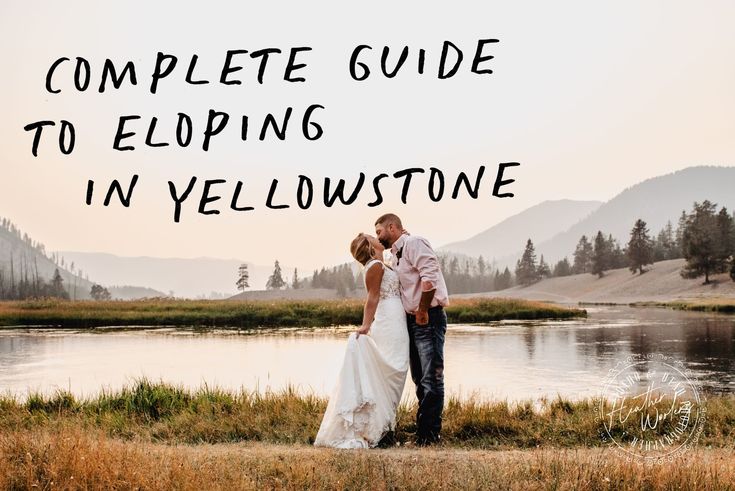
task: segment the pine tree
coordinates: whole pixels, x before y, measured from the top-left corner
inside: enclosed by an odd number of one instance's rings
[[[642,275],[644,271],[643,266],[653,263],[653,243],[648,234],[649,233],[645,221],[638,219],[635,223],[630,235],[630,239],[627,248],[627,253],[629,260],[629,268],[634,274],[636,270]]]
[[[545,262],[543,254],[540,257],[539,264],[537,270],[537,275],[539,279],[551,277],[551,271],[549,265]]]
[[[502,284],[504,289],[509,288],[513,285],[513,279],[512,274],[507,266],[506,267],[501,277]]]
[[[276,260],[274,266],[274,272],[269,278],[266,285],[266,289],[274,289],[278,290],[282,288],[286,285],[285,281],[283,280],[281,268],[278,260]]]
[[[735,250],[732,250],[733,254],[731,259],[730,270],[730,276],[733,282],[734,280],[735,282]],[[735,210],[733,213],[732,221],[733,219],[734,229],[735,227]],[[734,241],[735,243],[735,239],[734,237]],[[735,235],[735,230],[734,233]]]
[[[502,274],[499,270],[496,270],[494,281],[494,285],[493,289],[497,291],[506,289],[512,287],[512,276],[510,271],[508,267],[506,267]]]
[[[111,300],[111,295],[107,288],[105,288],[98,284],[94,284],[91,288],[90,295],[94,300]]]
[[[343,280],[340,276],[336,282],[336,287],[337,295],[342,298],[346,297],[347,290]]]
[[[593,250],[592,244],[587,239],[586,235],[583,235],[580,239],[573,255],[574,258],[573,263],[573,273],[577,274],[590,272]]]
[[[693,211],[687,215],[686,226],[682,235],[682,253],[687,262],[681,272],[681,276],[685,278],[694,278],[704,275],[705,279],[704,284],[710,284],[709,278],[710,274],[721,272],[725,270],[725,262],[722,255],[722,249],[719,243],[719,231],[715,205],[706,200],[702,203],[694,203]]]
[[[718,239],[720,248],[719,254],[725,263],[724,268],[728,272],[732,280],[735,281],[735,218],[728,213],[726,208],[723,206],[717,216]]]
[[[63,279],[60,274],[58,268],[56,268],[51,283],[51,295],[55,297],[65,299],[69,299],[69,295],[65,288],[63,284]]]
[[[351,267],[347,264],[343,265],[344,271],[344,275],[348,290],[354,292],[357,287],[356,279]]]
[[[685,210],[683,210],[679,218],[675,235],[675,245],[678,252],[678,257],[683,257],[683,234],[686,227],[688,216]]]
[[[299,282],[297,267],[296,269],[295,267],[293,276],[292,287],[293,289],[297,289],[301,286]]]
[[[609,245],[601,231],[598,231],[594,243],[594,250],[592,256],[592,267],[591,274],[597,274],[600,278],[604,275],[604,271],[609,268],[609,253],[608,249]]]
[[[455,276],[459,274],[459,263],[458,259],[455,255],[451,260],[450,262],[449,269],[449,274]]]
[[[236,287],[241,291],[244,291],[244,289],[249,287],[249,275],[248,268],[247,264],[244,263],[239,266],[238,271],[238,278],[236,283]]]
[[[448,290],[454,293],[458,293],[459,280],[459,262],[457,256],[452,256],[448,261],[448,266],[445,278],[446,285]]]
[[[525,249],[521,259],[518,260],[515,273],[518,283],[525,286],[529,285],[538,280],[539,277],[536,262],[535,249],[530,238],[527,241]]]
[[[664,228],[659,233],[657,240],[663,253],[662,259],[665,260],[675,259],[681,257],[680,251],[677,244],[677,239],[671,221],[669,220]]]
[[[718,253],[723,259],[727,263],[735,252],[735,229],[732,218],[725,207],[722,207],[720,211],[717,215],[717,222],[718,244],[720,249]]]
[[[365,285],[364,274],[362,270],[360,270],[355,281],[356,285],[356,288],[364,289]]]
[[[553,277],[559,277],[568,276],[572,274],[572,268],[567,258],[565,257],[556,264],[553,271]]]
[[[608,234],[606,241],[607,261],[607,265],[606,269],[618,269],[627,266],[627,262],[626,255],[621,248],[617,240],[613,238],[612,234]]]
[[[501,290],[501,274],[499,270],[496,270],[493,279],[493,283],[492,290],[494,291]]]

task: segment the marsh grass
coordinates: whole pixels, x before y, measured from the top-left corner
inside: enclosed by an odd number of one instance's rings
[[[719,297],[713,297],[713,298],[682,300],[663,302],[637,302],[629,304],[635,307],[662,307],[671,308],[675,310],[728,313],[729,314],[735,313],[735,298]]]
[[[159,299],[128,301],[72,301],[56,300],[0,301],[0,326],[51,326],[75,328],[86,328],[106,326],[129,326],[134,325],[157,326],[165,325],[178,326],[224,327],[246,329],[282,327],[322,327],[359,324],[362,320],[363,302],[355,299],[296,301],[289,300],[261,301]],[[480,298],[476,299],[453,299],[447,309],[448,322],[453,323],[478,323],[509,319],[562,319],[585,316],[587,311],[538,302],[497,298]]]
[[[32,393],[23,401],[8,395],[0,397],[0,431],[23,429],[53,428],[62,425],[99,429],[110,437],[174,444],[223,443],[255,441],[279,444],[312,444],[327,403],[326,398],[302,393],[291,387],[276,392],[232,391],[206,386],[193,390],[140,377],[134,383],[114,392],[102,392],[96,397],[80,400],[63,390],[51,395]],[[512,403],[505,401],[485,401],[475,397],[461,400],[450,396],[445,405],[442,434],[447,446],[461,448],[506,449],[546,447],[592,447],[606,445],[601,437],[600,400],[592,398],[576,401],[558,398]],[[735,396],[713,396],[706,400],[707,419],[699,445],[722,447],[735,443]],[[398,406],[396,440],[403,444],[412,441],[415,430],[415,403]],[[632,418],[623,425],[616,425],[615,432],[640,433],[639,421]],[[656,407],[661,413],[670,407],[670,400],[662,400]],[[661,435],[671,429],[663,423],[657,430]]]
[[[448,321],[452,323],[479,323],[509,319],[516,320],[549,319],[566,319],[580,317],[586,317],[586,309],[569,308],[549,303],[543,302],[506,298],[471,298],[469,299],[451,299],[451,303],[446,309]]]
[[[539,403],[448,399],[445,411],[444,446],[426,449],[406,445],[413,431],[414,405],[401,405],[398,415],[398,446],[385,449],[346,451],[318,448],[311,445],[327,402],[323,398],[300,394],[291,387],[276,393],[232,392],[206,386],[193,391],[143,378],[122,389],[80,401],[62,390],[48,397],[36,393],[21,401],[9,396],[0,397],[0,489],[354,489],[693,489],[732,489],[735,481],[735,397],[712,397],[707,400],[708,422],[699,444],[672,462],[647,466],[604,444],[598,435],[597,404],[593,399],[576,402],[557,397]]]

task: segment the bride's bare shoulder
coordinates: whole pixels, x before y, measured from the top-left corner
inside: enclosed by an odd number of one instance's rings
[[[364,269],[366,271],[376,264],[381,264],[382,266],[386,266],[384,262],[379,260],[380,259],[372,259],[365,264]]]
[[[375,267],[375,264],[382,264],[381,261],[376,260],[370,262],[365,265],[364,279],[366,288],[369,292],[374,291],[378,291],[381,283],[384,271],[384,267]]]

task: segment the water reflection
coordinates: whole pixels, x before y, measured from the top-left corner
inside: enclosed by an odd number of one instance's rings
[[[301,330],[253,335],[229,330],[201,330],[170,328],[139,328],[84,331],[45,329],[0,329],[0,390],[24,398],[30,389],[52,394],[57,388],[69,390],[81,397],[91,396],[103,389],[115,390],[141,376],[196,388],[204,384],[235,390],[278,390],[290,384],[302,391],[327,395],[336,379],[349,329]],[[445,347],[445,379],[447,392],[463,398],[474,394],[482,398],[517,400],[560,395],[574,399],[598,394],[610,369],[630,355],[663,354],[683,362],[704,389],[711,393],[735,392],[733,365],[735,358],[735,316],[681,312],[662,309],[636,309],[625,307],[588,308],[589,317],[583,320],[532,322],[498,322],[491,325],[450,325]],[[656,361],[638,366],[641,371],[656,369]],[[412,400],[413,385],[409,380],[404,399]]]

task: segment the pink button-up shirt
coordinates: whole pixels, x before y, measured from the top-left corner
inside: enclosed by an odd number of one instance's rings
[[[448,304],[448,294],[444,278],[436,255],[428,241],[421,237],[409,234],[405,232],[391,247],[393,269],[397,272],[399,279],[402,303],[406,312],[411,313],[418,309],[422,292],[422,281],[429,282],[436,291],[429,307],[434,307],[440,305],[444,306]]]

